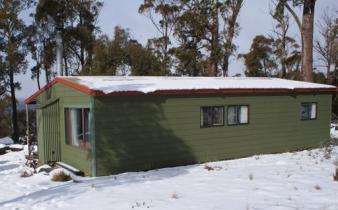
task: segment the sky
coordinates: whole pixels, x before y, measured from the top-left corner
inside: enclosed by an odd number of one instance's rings
[[[138,13],[138,8],[143,0],[104,0],[104,6],[99,16],[98,23],[102,34],[107,34],[112,37],[114,27],[118,25],[129,29],[133,38],[144,44],[146,43],[147,39],[155,37],[158,35],[153,25],[147,17]],[[239,17],[239,22],[241,29],[238,37],[236,37],[234,41],[238,48],[236,53],[246,53],[250,48],[251,42],[256,35],[267,35],[271,34],[275,24],[269,14],[270,9],[272,5],[270,0],[244,0],[244,4]],[[31,80],[30,67],[28,67],[26,75],[18,75],[15,79],[21,83],[22,89],[17,92],[17,98],[22,99],[26,98],[33,94],[38,89],[35,81]],[[319,20],[323,13],[328,11],[332,14],[336,11],[338,11],[338,0],[317,0],[315,15],[315,23]],[[242,60],[238,60],[233,57],[230,64],[229,72],[230,76],[244,72],[244,66]],[[299,40],[300,37],[298,29],[291,18],[291,27],[289,35]],[[24,17],[26,22],[30,21],[29,17]],[[44,84],[44,78],[41,78],[42,84]],[[316,59],[314,62],[316,67]],[[318,36],[315,33],[315,38]],[[31,63],[30,58],[28,63]]]

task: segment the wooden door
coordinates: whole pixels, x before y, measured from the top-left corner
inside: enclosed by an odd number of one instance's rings
[[[46,106],[42,109],[43,123],[43,135],[44,147],[45,161],[46,163],[50,162],[54,162],[61,161],[60,140],[60,120],[59,103],[60,102],[56,101]]]

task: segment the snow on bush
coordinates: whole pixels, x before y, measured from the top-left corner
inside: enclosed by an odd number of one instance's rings
[[[70,172],[62,168],[58,168],[53,170],[48,174],[51,176],[51,180],[54,181],[59,182],[63,182],[72,180],[72,178]]]
[[[36,169],[37,173],[45,172],[49,173],[53,170],[52,169],[49,165],[45,164],[40,166]]]
[[[17,144],[13,144],[9,146],[9,149],[13,151],[20,151],[24,149],[24,145]]]
[[[26,168],[22,170],[20,174],[20,177],[29,177],[33,175],[34,174],[34,170],[30,168]]]
[[[5,138],[0,138],[0,144],[10,145],[15,143],[14,142],[10,137],[9,137],[3,137]]]

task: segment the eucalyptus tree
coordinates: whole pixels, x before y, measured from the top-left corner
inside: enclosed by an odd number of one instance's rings
[[[230,59],[233,55],[236,50],[236,47],[233,42],[234,38],[238,35],[240,27],[239,26],[238,19],[240,12],[240,11],[244,4],[244,0],[227,0],[221,5],[220,10],[221,16],[223,20],[224,24],[223,25],[223,29],[221,30],[223,43],[222,42],[223,48],[222,71],[223,76],[228,76]]]
[[[313,41],[314,21],[316,0],[279,0],[278,3],[283,6],[276,8],[286,8],[290,13],[294,19],[299,29],[301,37],[302,60],[301,61],[302,63],[301,68],[303,80],[311,82],[313,81]],[[299,17],[295,11],[295,7],[302,7],[302,17]]]
[[[301,60],[300,57],[299,46],[295,39],[289,36],[290,22],[290,17],[288,13],[286,13],[284,6],[280,4],[274,4],[275,8],[271,10],[270,14],[276,24],[275,25],[272,36],[274,40],[273,44],[275,57],[279,62],[278,68],[280,69],[280,78],[286,78],[288,74],[286,73],[293,71],[299,71],[299,64]],[[288,75],[293,75],[292,73]]]
[[[176,22],[178,13],[179,13],[179,8],[175,0],[144,0],[142,4],[140,5],[139,9],[139,13],[144,14],[151,22],[159,34],[159,37],[156,37],[149,40],[149,42],[156,51],[155,52],[161,61],[161,70],[164,75],[170,75],[171,63],[172,61],[169,53],[172,43],[171,39]]]
[[[175,26],[175,37],[177,40],[179,46],[174,49],[180,49],[175,51],[179,62],[184,62],[178,65],[182,70],[181,66],[186,66],[193,69],[187,71],[194,75],[201,75],[218,76],[222,75],[226,76],[228,72],[230,58],[236,50],[236,47],[233,43],[233,39],[239,34],[239,25],[237,19],[244,2],[243,0],[207,0],[203,1],[195,0],[180,0],[175,2],[179,5],[179,12]],[[207,62],[207,75],[205,69],[206,60]],[[195,62],[190,60],[195,58]]]
[[[161,65],[161,62],[155,54],[149,43],[145,48],[139,43],[136,40],[132,39],[129,30],[118,26],[114,28],[114,35],[112,39],[105,35],[103,35],[97,38],[94,44],[93,53],[93,61],[92,74],[97,75],[163,75],[160,69]],[[87,72],[82,73],[87,75]]]
[[[27,50],[26,49],[26,26],[24,22],[20,17],[20,14],[30,6],[32,2],[28,0],[0,0],[0,40],[2,46],[0,49],[0,59],[2,56],[1,73],[1,78],[5,86],[6,90],[8,89],[11,99],[12,127],[12,137],[15,142],[17,142],[19,137],[18,122],[17,115],[16,92],[17,89],[20,89],[20,83],[15,81],[15,75],[19,74],[24,73],[27,66],[26,57]]]
[[[271,37],[267,37],[259,35],[253,39],[249,53],[244,54],[240,54],[238,57],[244,59],[244,63],[246,67],[245,74],[246,76],[257,77],[266,77],[277,76],[278,72],[276,70],[277,65],[275,59],[273,45],[274,41]]]
[[[37,26],[40,26],[44,33],[48,34],[48,44],[55,52],[55,40],[54,38],[56,30],[62,30],[63,47],[64,51],[63,56],[63,63],[66,76],[67,75],[75,73],[76,74],[83,70],[90,72],[91,70],[91,64],[93,49],[93,44],[95,40],[95,33],[100,30],[97,25],[97,19],[100,11],[103,5],[102,1],[96,0],[39,0],[36,8],[35,17]]]
[[[319,37],[315,41],[314,47],[315,51],[319,57],[319,61],[323,64],[326,69],[326,79],[328,84],[335,84],[335,71],[338,60],[338,48],[337,44],[338,40],[338,17],[335,17],[326,10],[318,23],[319,33]]]

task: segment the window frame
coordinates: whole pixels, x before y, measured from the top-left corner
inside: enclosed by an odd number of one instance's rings
[[[318,114],[318,102],[301,102],[300,111],[300,120],[302,121],[306,121],[317,120]],[[315,104],[316,106],[315,114],[315,118],[311,118],[311,114],[310,112],[310,117],[307,119],[302,118],[302,114],[301,109],[303,105],[305,105],[306,104],[312,106],[312,104]]]
[[[223,105],[208,105],[206,106],[200,106],[200,128],[204,128],[219,127],[224,127],[225,123],[224,121],[225,119],[225,106]],[[222,119],[222,124],[205,125],[203,125],[202,118],[203,112],[203,108],[222,108],[223,112],[222,117],[223,121]]]
[[[227,126],[235,126],[248,125],[250,122],[250,108],[249,104],[235,104],[233,105],[227,105],[227,114],[226,112],[227,116],[226,118],[227,120]],[[237,114],[236,119],[237,123],[233,124],[229,124],[228,115],[229,106],[230,107],[236,107]],[[241,106],[245,106],[248,108],[247,119],[248,117],[247,122],[248,123],[240,123],[240,115],[238,114],[241,107]]]
[[[90,114],[91,110],[90,107],[86,106],[78,105],[71,105],[67,106],[64,106],[63,110],[64,112],[64,137],[65,137],[64,141],[65,145],[78,149],[83,150],[87,150],[91,148],[91,136],[90,131],[91,133],[90,117],[91,119]],[[89,145],[84,147],[73,145],[74,144],[69,144],[67,140],[67,124],[66,119],[67,109],[81,109],[82,117],[81,116],[82,120],[81,125],[83,127],[82,130],[83,130],[82,135],[83,137],[85,135],[84,128],[84,124],[83,113],[85,109],[88,109],[88,138],[86,144],[88,144]]]

